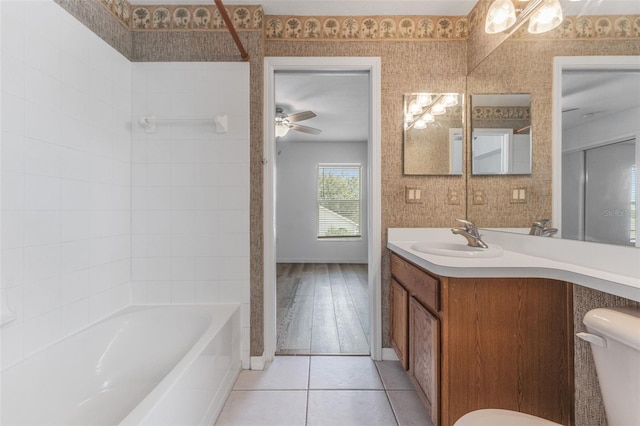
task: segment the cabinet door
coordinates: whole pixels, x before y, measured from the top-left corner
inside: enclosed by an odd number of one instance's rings
[[[391,284],[391,336],[392,344],[397,354],[404,369],[408,370],[409,353],[408,348],[408,335],[409,331],[408,320],[408,291],[400,285],[396,280],[392,279]]]
[[[416,382],[426,401],[434,425],[438,425],[438,420],[439,391],[438,387],[439,365],[439,324],[437,319],[414,298],[410,297],[409,307],[410,347],[410,374]]]

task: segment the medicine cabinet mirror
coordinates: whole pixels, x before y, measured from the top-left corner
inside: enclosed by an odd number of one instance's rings
[[[531,98],[530,94],[477,94],[471,96],[472,149],[472,175],[524,175],[531,174]]]
[[[463,175],[463,97],[460,93],[409,93],[404,95],[404,175]]]

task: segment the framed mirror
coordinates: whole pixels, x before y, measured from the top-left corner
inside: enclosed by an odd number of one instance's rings
[[[455,93],[409,93],[404,95],[404,156],[403,169],[405,175],[463,175],[463,94]]]
[[[472,159],[471,166],[473,175],[524,175],[531,174],[531,94],[478,94],[471,96],[471,109],[472,139],[471,143]]]

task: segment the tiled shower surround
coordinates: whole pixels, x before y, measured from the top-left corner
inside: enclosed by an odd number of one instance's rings
[[[249,85],[249,68],[247,63],[137,63],[133,63],[132,176],[132,285],[133,303],[243,303],[243,349],[246,361],[249,353],[248,317],[249,297],[249,136],[248,123]],[[151,115],[158,117],[156,132],[148,133],[138,123],[140,117]],[[228,133],[217,133],[212,117],[227,113],[229,126]]]
[[[53,2],[4,2],[1,6],[2,101],[1,116],[2,142],[2,296],[18,318],[2,327],[2,365],[6,366],[128,304],[130,300],[130,157],[131,63]]]
[[[248,264],[248,168],[249,161],[248,108],[248,65],[217,63],[167,64],[130,62],[53,1],[4,1],[0,2],[1,60],[1,143],[2,273],[0,295],[17,318],[0,329],[2,367],[12,364],[42,348],[131,303],[171,303],[244,302],[244,358],[249,363],[248,315],[249,289]],[[140,115],[150,113],[166,117],[229,114],[229,132],[219,135],[208,122],[189,122],[167,126],[158,122],[158,132],[147,135],[137,122]]]

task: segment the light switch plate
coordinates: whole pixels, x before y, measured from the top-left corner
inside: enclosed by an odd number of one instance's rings
[[[511,191],[511,195],[510,202],[513,204],[523,204],[527,203],[527,188],[523,187],[516,187],[518,188],[513,188]]]
[[[405,203],[410,204],[422,204],[422,192],[419,187],[414,187],[406,186],[405,189]]]

